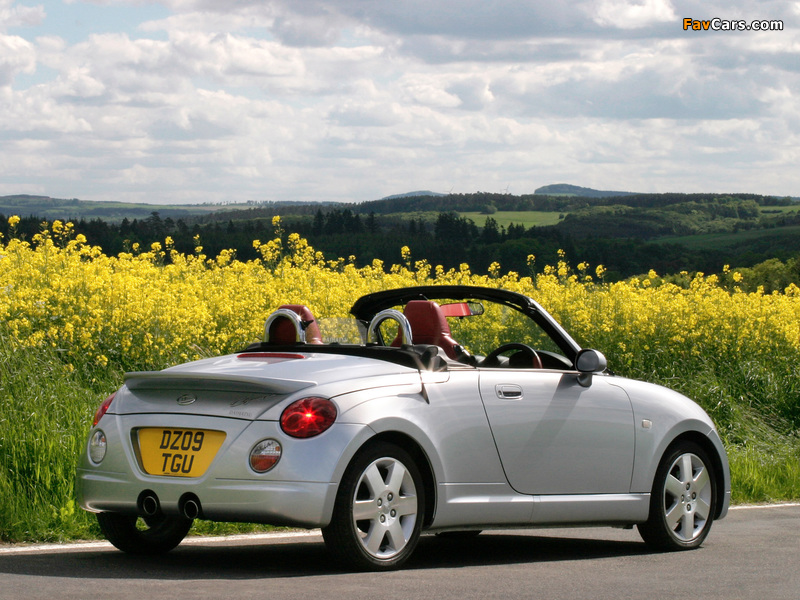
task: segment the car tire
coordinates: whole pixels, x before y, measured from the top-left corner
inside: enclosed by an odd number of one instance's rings
[[[712,462],[704,449],[692,442],[681,442],[668,449],[657,470],[650,499],[650,511],[648,521],[638,525],[639,534],[649,546],[659,550],[685,550],[699,547],[708,535],[712,524],[717,498],[716,481]]]
[[[326,546],[341,565],[348,569],[378,571],[395,569],[402,565],[413,552],[418,542],[424,517],[425,502],[423,481],[419,470],[411,456],[403,449],[393,444],[380,442],[366,448],[355,457],[345,472],[337,492],[331,524],[322,530]]]
[[[174,548],[184,539],[192,525],[193,520],[178,516],[169,516],[159,515],[140,518],[134,515],[103,512],[97,514],[97,519],[101,529],[107,540],[118,549],[131,554],[160,554],[168,552]]]

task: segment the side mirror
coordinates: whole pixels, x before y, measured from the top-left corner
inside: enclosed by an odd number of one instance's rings
[[[592,374],[603,372],[607,367],[607,361],[604,355],[599,351],[592,349],[582,349],[577,355],[575,359],[575,367],[581,373],[578,379],[579,384],[585,387],[591,386],[592,378]]]

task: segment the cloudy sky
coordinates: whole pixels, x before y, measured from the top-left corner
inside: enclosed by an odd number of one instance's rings
[[[586,0],[564,4],[547,0],[45,0],[0,0],[0,195],[24,193],[70,198],[168,203],[274,200],[364,201],[409,191],[530,193],[541,185],[563,182],[595,188],[647,192],[744,192],[800,196],[800,2],[759,0]],[[781,21],[783,31],[683,30],[685,20]]]

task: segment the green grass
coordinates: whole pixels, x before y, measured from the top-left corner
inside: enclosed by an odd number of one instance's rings
[[[546,226],[558,224],[567,213],[563,212],[529,211],[498,211],[490,215],[475,211],[458,211],[459,217],[471,219],[479,227],[483,227],[487,217],[493,218],[499,225],[507,228],[510,224],[523,225],[526,229],[535,226]],[[440,213],[436,211],[409,211],[401,213],[391,213],[381,216],[387,219],[399,219],[404,221],[421,219],[431,225],[435,223]]]
[[[778,454],[755,451],[739,447],[728,449],[733,490],[733,502],[774,502],[800,498],[800,458],[797,453],[787,452]]]
[[[460,212],[459,215],[473,220],[476,225],[482,227],[488,216],[496,220],[499,225],[507,228],[510,224],[523,225],[526,229],[535,226],[548,226],[557,224],[566,213],[537,211],[498,211],[493,214],[489,215],[478,212]]]
[[[379,220],[383,219],[390,220],[407,221],[420,219],[431,225],[435,223],[439,215],[439,211],[408,211],[400,213],[388,213],[376,216]],[[366,216],[361,214],[362,223]]]
[[[800,212],[800,204],[792,204],[787,206],[759,206],[760,213],[763,215],[778,214],[788,214],[793,213]]]
[[[21,349],[0,332],[0,540],[8,542],[88,539],[100,536],[95,518],[76,507],[74,500],[75,468],[89,431],[92,415],[103,398],[121,383],[121,371],[97,368],[90,364],[67,365],[55,351]],[[800,381],[796,373],[797,356],[746,358],[737,361],[709,358],[679,358],[650,354],[619,370],[620,374],[664,384],[697,400],[715,420],[728,449],[733,483],[733,499],[736,504],[800,499],[800,440],[797,425],[800,421]],[[224,534],[266,530],[270,527],[197,521],[193,533]],[[609,363],[616,367],[613,354],[609,352]]]
[[[7,338],[0,336],[0,475],[0,539],[7,541],[52,541],[95,536],[94,520],[77,508],[73,500],[76,461],[91,423],[92,416],[105,388],[110,391],[117,385],[110,376],[105,384],[98,381],[81,382],[79,375],[69,369],[53,352],[22,350]]]
[[[203,215],[223,210],[227,212],[255,208],[255,206],[244,203],[223,205],[205,204],[155,204],[106,201],[84,201],[76,199],[59,199],[17,196],[0,197],[0,213],[7,216],[16,215],[23,217],[34,214],[41,219],[51,221],[57,219],[101,219],[112,222],[120,221],[124,218],[148,218],[152,212],[159,212],[162,216],[170,215],[174,218],[184,218]]]

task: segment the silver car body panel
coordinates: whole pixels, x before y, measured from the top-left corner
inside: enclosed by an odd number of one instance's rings
[[[630,492],[634,453],[633,411],[628,397],[619,387],[608,385],[605,377],[595,377],[592,386],[584,387],[578,383],[576,374],[530,370],[484,369],[480,376],[480,391],[508,480],[515,490],[524,494],[560,495],[579,494],[617,494]]]

